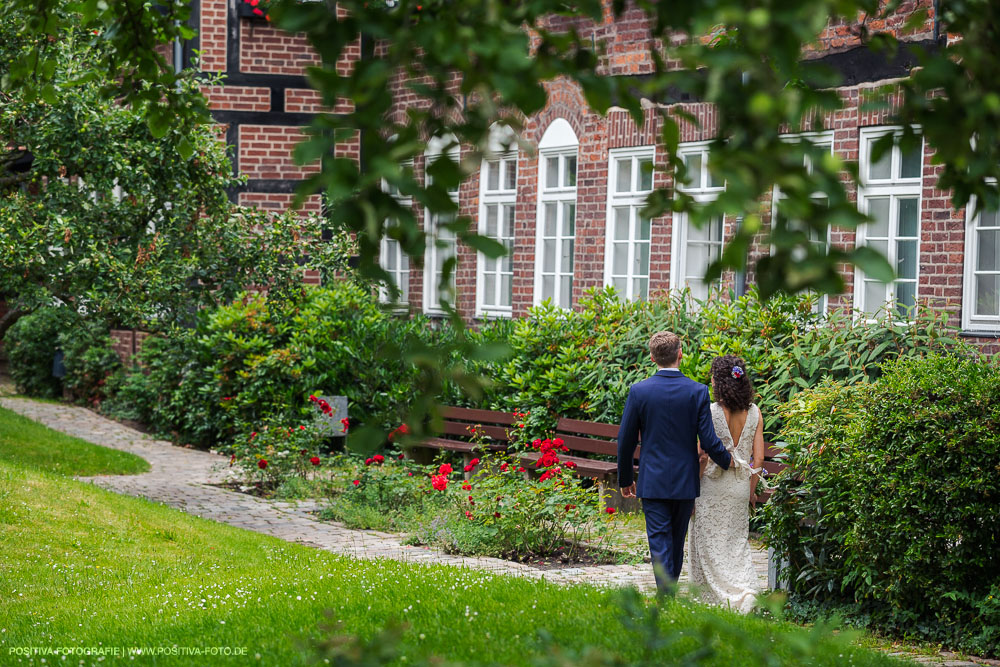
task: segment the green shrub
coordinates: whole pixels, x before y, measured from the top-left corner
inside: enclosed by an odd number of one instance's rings
[[[885,363],[881,379],[864,389],[826,388],[811,395],[802,408],[791,407],[784,432],[794,473],[784,473],[769,507],[768,542],[790,558],[791,589],[796,597],[831,605],[852,604],[858,615],[885,632],[937,641],[966,650],[996,655],[1000,650],[1000,620],[996,598],[1000,585],[1000,455],[1000,366],[967,358],[934,355]],[[837,392],[856,392],[852,400]]]
[[[44,398],[56,398],[62,396],[62,381],[52,374],[54,357],[59,346],[59,335],[80,325],[80,317],[67,307],[42,307],[20,318],[6,333],[4,341],[9,361],[9,369],[18,391],[26,395]]]
[[[64,361],[66,372],[63,382],[65,388],[74,400],[94,408],[99,408],[109,394],[109,383],[112,376],[122,368],[121,359],[112,347],[112,341],[108,329],[100,323],[85,321],[69,331],[62,332],[58,337],[59,346],[64,352]]]

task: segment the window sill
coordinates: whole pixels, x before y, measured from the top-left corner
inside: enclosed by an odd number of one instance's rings
[[[967,328],[959,331],[959,336],[965,338],[991,338],[1000,339],[1000,330],[996,329],[971,329]]]

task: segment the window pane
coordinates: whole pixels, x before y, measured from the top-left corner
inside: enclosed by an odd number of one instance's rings
[[[724,180],[720,177],[710,171],[706,169],[707,173],[708,181],[708,187],[716,188],[724,186]]]
[[[636,237],[641,240],[650,240],[650,232],[651,222],[648,218],[638,217],[638,233]]]
[[[868,200],[868,215],[873,218],[873,222],[869,224],[865,231],[866,237],[887,238],[889,234],[889,214],[890,200],[886,197],[872,198]]]
[[[515,206],[512,204],[505,204],[503,207],[503,211],[504,215],[502,220],[502,224],[500,228],[500,233],[503,238],[513,238],[513,233]]]
[[[918,237],[918,202],[917,198],[902,198],[898,200],[898,215],[899,217],[898,236],[907,237]]]
[[[904,153],[900,153],[900,178],[919,178],[921,175],[921,159],[922,155],[919,147]]]
[[[485,234],[493,238],[497,238],[498,220],[498,206],[494,204],[486,205],[486,219]]]
[[[504,189],[508,190],[512,190],[516,189],[517,159],[513,156],[512,158],[505,160],[506,171],[506,175]]]
[[[641,278],[634,280],[632,296],[633,300],[648,300],[648,278]]]
[[[484,305],[496,305],[495,291],[496,287],[496,278],[494,274],[488,273],[484,276],[483,299]]]
[[[896,297],[896,311],[899,316],[908,319],[912,314],[912,309],[915,304],[916,286],[916,282],[900,282],[895,285]]]
[[[564,166],[563,185],[567,187],[574,187],[576,184],[576,178],[577,160],[576,156],[566,156]]]
[[[864,307],[866,312],[874,313],[884,306],[886,301],[886,284],[874,281],[864,281]]]
[[[486,161],[487,169],[486,168],[487,177],[487,190],[499,190],[499,184],[500,175],[499,168],[499,161]]]
[[[998,211],[982,211],[978,217],[977,222],[977,227],[983,228],[988,227],[995,227],[1000,226],[1000,221],[998,221]]]
[[[510,306],[512,302],[511,278],[512,278],[510,274],[503,274],[501,277],[501,284],[500,301],[499,305],[506,306]]]
[[[888,240],[867,240],[864,244],[875,250],[884,256],[888,257]]]
[[[567,203],[564,206],[563,216],[562,235],[567,236],[575,236],[575,204]]]
[[[617,160],[616,185],[615,192],[627,192],[631,191],[632,185],[631,174],[632,158],[622,158]]]
[[[701,188],[701,154],[697,153],[688,155],[684,157],[684,163],[687,168],[687,179],[686,186],[693,188]]]
[[[625,278],[614,278],[612,281],[612,285],[617,292],[619,296],[625,296],[627,293],[626,287],[627,283]]]
[[[545,188],[553,188],[558,186],[559,181],[559,177],[558,173],[559,169],[559,158],[556,156],[546,158],[545,181]]]
[[[893,151],[889,150],[884,153],[878,162],[869,162],[869,179],[875,180],[878,179],[889,179],[891,176],[891,156]],[[869,157],[871,156],[871,149],[876,140],[869,140],[867,148]]]
[[[976,277],[976,299],[975,314],[979,316],[1000,316],[1000,275],[982,275]]]
[[[648,243],[636,244],[636,249],[634,263],[634,274],[640,276],[647,276],[649,273],[649,250],[650,248]]]
[[[565,267],[572,265],[573,245],[573,240],[569,239],[566,239],[561,242],[561,250],[560,261],[561,271],[566,271]]]
[[[546,203],[544,206],[544,220],[543,235],[546,237],[554,237],[556,234],[556,226],[557,204],[553,203]]]
[[[554,276],[548,275],[550,276],[543,276],[542,281],[542,300],[554,298]]]
[[[709,247],[701,244],[688,245],[686,256],[686,260],[685,273],[687,278],[693,278],[699,280],[703,278],[709,262]]]
[[[639,185],[638,189],[642,191],[647,191],[652,190],[652,182],[653,178],[652,161],[651,159],[641,159],[639,162]]]
[[[710,240],[717,243],[721,243],[723,236],[723,217],[718,216],[713,218],[710,224]]]
[[[627,275],[628,243],[613,243],[613,254],[612,273],[615,275]]]
[[[568,277],[563,277],[560,286],[560,292],[559,305],[566,308],[570,308],[572,304],[572,283],[571,278],[567,276]]]
[[[916,278],[917,272],[917,241],[899,241],[897,244],[897,276],[900,278]]]
[[[629,225],[630,209],[627,207],[619,207],[614,209],[614,239],[619,240],[627,240],[629,237]]]
[[[553,240],[547,240],[544,242],[543,255],[543,265],[542,270],[545,272],[555,272],[555,264],[557,241]]]
[[[566,239],[563,243],[568,245],[569,250],[568,253],[568,258],[561,267],[561,271],[566,273],[573,274],[574,259],[575,243],[573,239]]]
[[[688,223],[687,236],[688,241],[709,241],[711,233],[710,231],[711,227],[710,222],[708,225],[698,228],[693,222],[689,221]]]
[[[996,271],[1000,270],[1000,231],[978,231],[978,255],[976,265],[978,271]]]

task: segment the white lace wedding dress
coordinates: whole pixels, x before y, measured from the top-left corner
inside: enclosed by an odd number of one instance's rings
[[[695,512],[688,535],[688,563],[691,582],[696,588],[699,599],[708,604],[727,606],[742,613],[750,613],[756,602],[756,577],[748,538],[750,482],[751,475],[760,469],[752,469],[749,462],[760,413],[757,405],[751,405],[739,440],[734,445],[722,406],[713,402],[711,409],[715,431],[734,458],[728,470],[724,470],[710,460],[701,479],[701,493],[695,502]]]

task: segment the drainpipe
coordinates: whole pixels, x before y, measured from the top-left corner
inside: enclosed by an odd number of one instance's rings
[[[747,278],[745,270],[739,270],[735,272],[734,281],[734,291],[736,298],[740,298],[746,294],[747,286]],[[744,88],[749,84],[749,76],[747,71],[741,72],[741,83]],[[736,224],[738,228],[743,224],[743,215],[737,216]],[[744,266],[748,258],[744,254]]]

